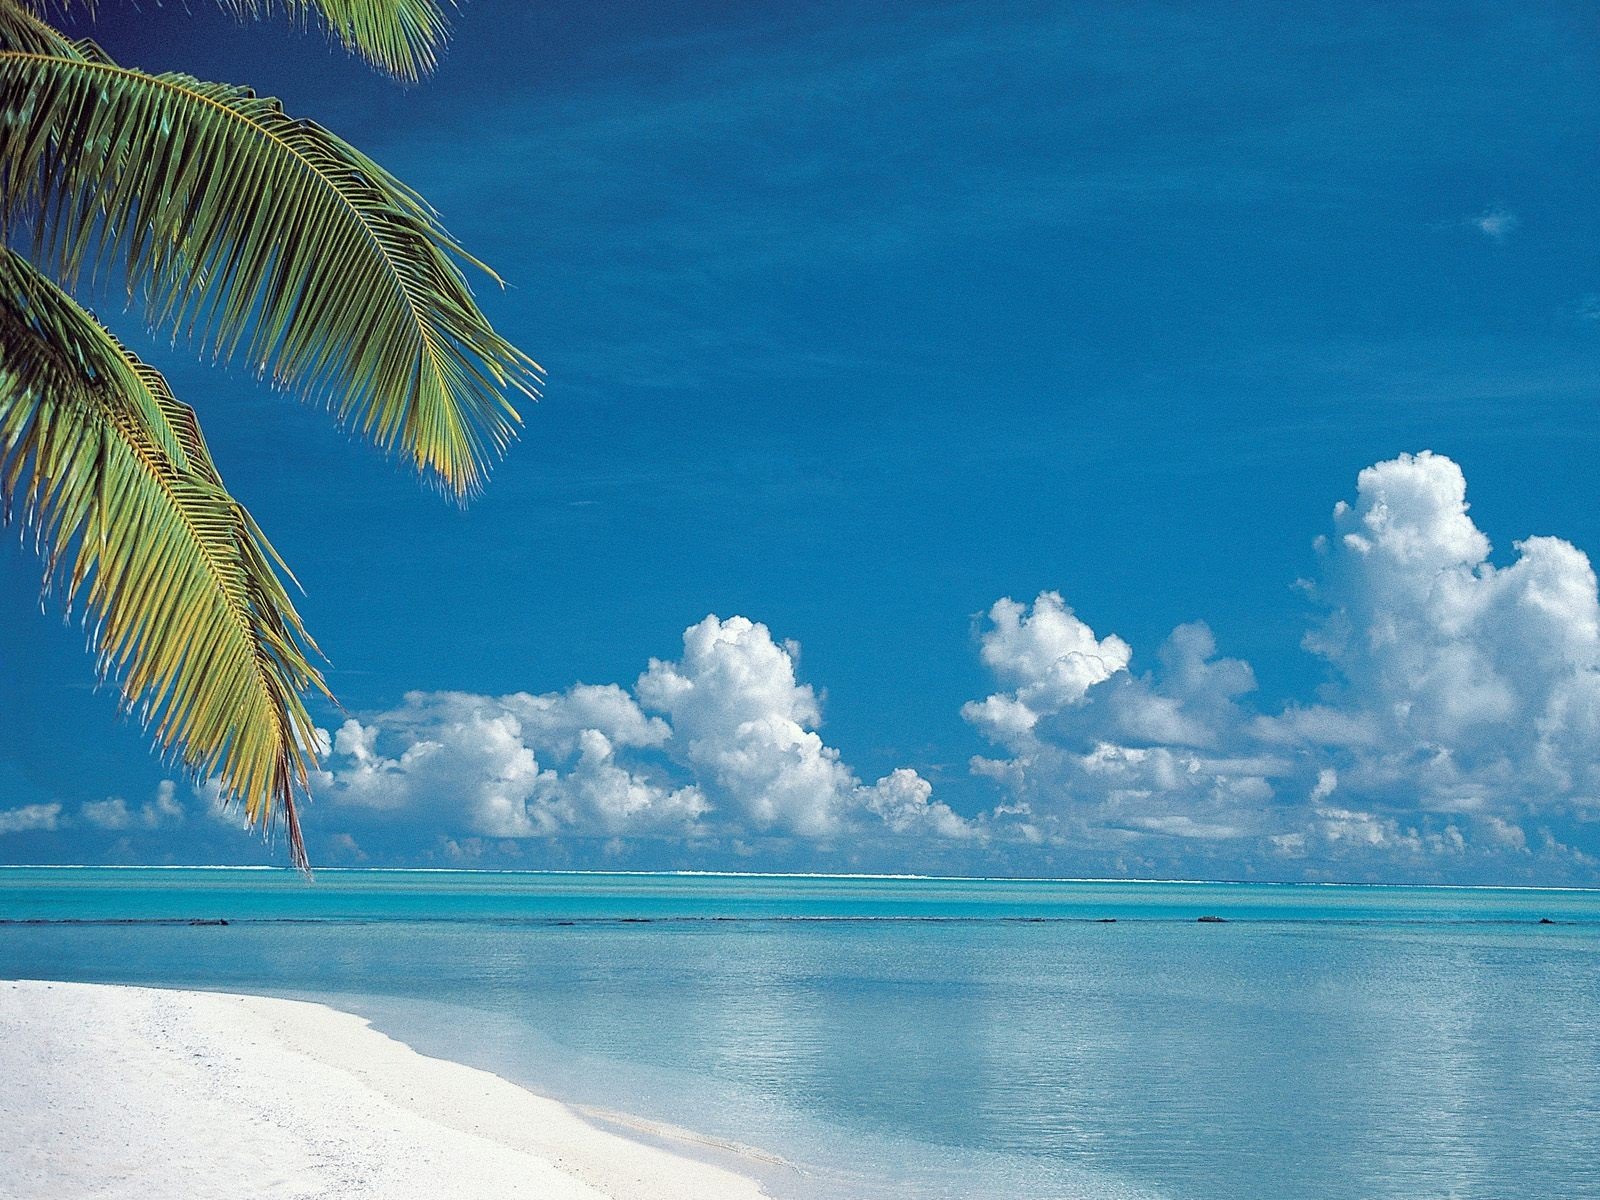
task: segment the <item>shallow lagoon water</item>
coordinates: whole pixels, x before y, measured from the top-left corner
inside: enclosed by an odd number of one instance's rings
[[[309,886],[287,871],[15,869],[0,875],[0,975],[257,991],[327,1001],[359,1012],[420,1050],[472,1063],[577,1103],[641,1115],[768,1151],[794,1164],[761,1171],[775,1193],[794,1196],[875,1197],[1544,1198],[1600,1196],[1600,893],[1582,891],[782,877],[326,872]]]

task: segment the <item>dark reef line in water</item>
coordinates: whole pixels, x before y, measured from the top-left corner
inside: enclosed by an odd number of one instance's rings
[[[570,918],[490,916],[334,916],[90,918],[0,918],[0,927],[224,927],[238,925],[371,925],[400,924],[491,925],[559,928],[648,925],[750,924],[863,924],[886,923],[944,925],[1007,924],[1215,924],[1371,926],[1578,926],[1589,922],[1547,918],[1477,918],[1473,919],[1265,917],[1173,916],[1145,917],[1034,916],[1016,917],[877,915],[590,917]]]

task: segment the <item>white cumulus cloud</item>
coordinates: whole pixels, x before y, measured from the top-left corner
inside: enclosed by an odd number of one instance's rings
[[[1101,639],[1067,607],[1058,592],[1041,592],[1031,609],[1007,597],[995,602],[988,614],[990,626],[981,639],[981,658],[1000,680],[1012,684],[1015,690],[992,695],[980,702],[969,702],[962,710],[967,719],[1005,743],[1027,743],[1040,718],[1081,702],[1091,687],[1126,669],[1132,653],[1128,644],[1113,635]]]
[[[334,735],[326,768],[316,783],[320,798],[343,811],[420,815],[451,834],[463,855],[486,839],[576,836],[734,837],[759,834],[826,840],[864,830],[959,839],[977,836],[976,826],[931,797],[931,785],[904,767],[866,786],[820,736],[821,708],[814,690],[796,677],[797,645],[775,640],[766,626],[743,617],[708,617],[685,631],[680,658],[652,660],[632,688],[580,684],[561,692],[492,697],[465,693],[411,693],[400,708],[344,724]]]
[[[1029,828],[1068,844],[1114,846],[1159,838],[1234,843],[1242,856],[1342,858],[1383,855],[1440,861],[1468,854],[1529,853],[1528,822],[1553,817],[1586,822],[1600,812],[1600,608],[1594,571],[1583,552],[1557,537],[1532,537],[1514,544],[1512,562],[1496,565],[1488,539],[1469,516],[1465,479],[1456,462],[1425,451],[1378,464],[1359,473],[1355,501],[1335,506],[1331,534],[1317,540],[1323,571],[1309,589],[1322,609],[1304,644],[1333,668],[1334,681],[1316,701],[1267,713],[1249,701],[1256,684],[1248,663],[1219,656],[1211,632],[1200,623],[1178,627],[1157,653],[1154,668],[1135,674],[1127,645],[1112,635],[1099,636],[1049,591],[1028,607],[1006,599],[992,608],[981,653],[1006,689],[966,706],[963,713],[1004,754],[974,759],[974,770],[999,782],[1025,810]]]
[[[0,835],[36,831],[53,831],[59,827],[62,807],[60,803],[53,802],[26,805],[0,811]]]
[[[618,764],[618,750],[658,742],[661,737],[625,693],[579,686],[568,692],[537,696],[520,693],[498,698],[462,693],[410,693],[400,708],[363,722],[348,719],[334,736],[328,767],[318,782],[319,795],[332,803],[389,812],[422,811],[438,817],[449,826],[474,835],[505,838],[623,832],[691,832],[708,805],[696,789],[675,786]],[[398,746],[386,755],[378,747],[385,735]]]
[[[135,829],[152,830],[181,824],[185,818],[185,809],[177,797],[175,783],[164,779],[158,786],[154,797],[137,808],[131,808],[126,800],[119,796],[113,796],[101,801],[84,803],[80,808],[80,815],[85,822],[102,829],[115,831]]]

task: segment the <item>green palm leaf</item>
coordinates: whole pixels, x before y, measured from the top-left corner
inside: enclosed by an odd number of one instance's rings
[[[53,54],[71,57],[86,57],[81,51],[88,43],[75,43],[48,24],[27,7],[12,0],[0,0],[0,47],[34,53]]]
[[[316,652],[274,568],[283,566],[249,515],[226,491],[207,451],[192,410],[175,399],[160,374],[137,359],[66,294],[15,253],[0,247],[0,495],[5,517],[29,525],[46,551],[46,586],[60,585],[69,610],[80,597],[94,623],[94,647],[102,677],[119,678],[125,705],[140,707],[163,752],[178,755],[198,778],[216,778],[227,798],[243,801],[249,819],[264,826],[281,814],[295,862],[306,863],[296,811],[315,763],[315,730],[301,697],[308,688],[327,691],[308,654]]]
[[[280,7],[299,28],[307,25],[314,9],[330,33],[345,48],[399,79],[411,83],[436,68],[440,48],[449,35],[449,26],[441,7],[432,0],[219,0],[223,7],[242,17],[271,16]]]
[[[108,258],[124,260],[129,298],[139,300],[156,326],[186,333],[219,357],[240,358],[276,384],[328,404],[346,422],[386,450],[398,450],[460,497],[473,492],[514,434],[519,417],[504,395],[508,387],[536,397],[541,368],[493,331],[472,297],[459,261],[482,267],[453,241],[421,198],[366,157],[318,125],[288,117],[277,102],[244,89],[176,74],[151,75],[117,66],[87,45],[41,50],[8,39],[12,23],[0,22],[0,216],[7,232],[31,223],[35,255],[69,288]]]
[[[218,5],[241,19],[271,17],[281,10],[296,27],[306,28],[315,12],[331,37],[339,41],[346,51],[363,57],[374,66],[405,82],[413,82],[436,67],[440,50],[449,35],[449,24],[438,0],[217,0]],[[71,9],[71,0],[29,0],[35,9]],[[97,0],[77,0],[78,5],[92,14],[98,6]]]

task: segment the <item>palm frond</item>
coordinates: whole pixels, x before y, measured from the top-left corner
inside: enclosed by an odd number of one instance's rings
[[[29,52],[76,58],[103,57],[102,55],[85,55],[80,48],[88,44],[73,41],[43,20],[33,9],[45,7],[39,3],[32,8],[15,0],[0,0],[0,47]]]
[[[316,764],[315,732],[301,693],[327,690],[309,656],[316,652],[274,567],[282,564],[248,514],[224,488],[190,408],[175,400],[162,376],[128,351],[86,311],[15,252],[0,247],[0,499],[6,521],[19,520],[32,529],[46,556],[46,588],[60,587],[69,611],[82,598],[101,677],[118,679],[125,707],[139,707],[162,752],[179,757],[198,779],[216,778],[227,798],[243,802],[249,819],[265,828],[281,815],[295,862],[306,865],[296,808]]]
[[[346,51],[360,56],[376,67],[402,81],[413,82],[436,68],[440,50],[449,37],[449,25],[443,10],[435,0],[217,0],[221,5],[241,18],[272,17],[280,8],[297,27],[305,28],[314,11],[331,36],[340,42]]]
[[[69,288],[104,261],[124,260],[129,298],[142,303],[153,325],[192,337],[217,357],[240,358],[273,383],[326,403],[345,422],[386,450],[398,450],[460,497],[475,492],[521,420],[505,394],[509,387],[536,398],[542,369],[493,330],[474,300],[460,264],[477,265],[441,227],[434,212],[411,190],[339,138],[245,89],[174,74],[150,75],[92,57],[13,48],[0,42],[0,218],[7,233],[26,223],[33,227],[35,257]]]
[[[403,82],[412,83],[435,69],[440,53],[450,34],[449,22],[439,0],[215,0],[219,6],[241,20],[275,17],[281,10],[295,27],[303,29],[312,24],[313,16],[346,51],[362,57],[373,66]],[[98,0],[24,0],[36,11],[58,10],[67,13],[79,8],[93,17],[100,6]]]

